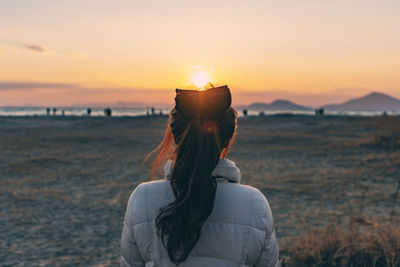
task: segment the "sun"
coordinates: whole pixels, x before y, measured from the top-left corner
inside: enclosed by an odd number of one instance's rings
[[[203,71],[197,71],[193,74],[192,79],[192,81],[195,87],[200,88],[198,89],[203,90],[206,85],[211,81],[209,74]]]

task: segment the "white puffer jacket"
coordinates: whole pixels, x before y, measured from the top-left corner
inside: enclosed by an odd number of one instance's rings
[[[233,162],[227,159],[221,159],[213,172],[213,177],[217,177],[217,188],[213,211],[202,227],[200,239],[191,252],[187,260],[178,265],[184,267],[217,267],[279,266],[278,253],[278,247],[273,226],[272,216],[268,202],[260,191],[250,186],[240,185],[240,171]],[[170,266],[177,266],[170,261],[167,251],[162,245],[155,223],[155,219],[160,209],[173,201],[174,197],[169,180],[172,162],[170,160],[165,167],[166,179],[143,183],[134,190],[129,200],[125,216],[124,225],[121,241],[121,266],[143,266],[147,267]]]

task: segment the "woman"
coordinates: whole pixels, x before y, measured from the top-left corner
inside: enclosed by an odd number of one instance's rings
[[[170,114],[170,118],[163,142],[159,145],[159,153],[154,162],[153,170],[165,164],[165,179],[140,184],[131,195],[126,212],[121,242],[121,266],[189,266],[193,267],[232,266],[278,266],[278,248],[273,227],[272,216],[267,200],[261,192],[250,186],[240,185],[240,171],[233,162],[225,158],[235,133],[237,124],[237,113],[231,106],[231,94],[227,85],[202,91],[176,89],[175,105]]]

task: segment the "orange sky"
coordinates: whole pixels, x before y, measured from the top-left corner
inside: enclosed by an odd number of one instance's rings
[[[188,86],[195,71],[206,71],[214,83],[230,85],[236,105],[259,101],[269,102],[277,98],[285,98],[303,104],[315,106],[345,100],[375,91],[384,92],[400,98],[400,15],[400,1],[343,0],[333,1],[308,0],[304,1],[157,1],[153,0],[143,1],[72,0],[63,2],[39,1],[9,1],[0,5],[2,27],[0,33],[0,105],[67,105],[93,103],[107,103],[119,101],[155,103],[172,101],[174,88]]]

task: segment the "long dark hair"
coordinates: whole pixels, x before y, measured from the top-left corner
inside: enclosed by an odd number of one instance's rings
[[[218,88],[210,89],[205,92],[196,92],[189,90],[177,90],[176,105],[171,111],[164,139],[158,148],[160,152],[153,163],[153,170],[159,167],[168,159],[174,160],[171,175],[171,186],[175,197],[174,201],[161,209],[156,219],[158,232],[172,262],[178,264],[185,260],[199,239],[202,225],[211,213],[213,209],[217,184],[211,174],[220,159],[226,156],[236,130],[237,120],[237,113],[231,106],[231,98],[228,86]]]

